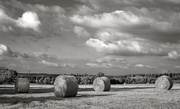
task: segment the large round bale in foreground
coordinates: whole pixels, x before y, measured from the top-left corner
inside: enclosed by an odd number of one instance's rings
[[[15,82],[15,91],[18,93],[28,93],[30,88],[30,83],[28,79],[29,78],[17,78]]]
[[[172,79],[168,76],[164,75],[165,76],[158,77],[155,82],[156,88],[156,89],[161,90],[165,90],[163,91],[168,90],[169,90],[173,87],[173,83]]]
[[[111,87],[111,85],[110,80],[106,77],[98,77],[100,78],[96,78],[93,82],[93,86],[94,90],[98,92],[109,91]]]
[[[60,97],[75,97],[77,95],[78,87],[78,83],[76,77],[74,76],[61,75],[59,76],[55,79],[54,86],[54,92],[55,96]]]

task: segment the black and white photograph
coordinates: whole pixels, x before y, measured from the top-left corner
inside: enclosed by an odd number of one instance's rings
[[[0,0],[0,109],[180,109],[180,0]]]

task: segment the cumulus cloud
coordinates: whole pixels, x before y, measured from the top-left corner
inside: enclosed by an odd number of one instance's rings
[[[40,64],[51,67],[64,68],[76,68],[76,64],[68,63],[62,63],[64,64],[60,63],[53,62],[51,61],[42,60],[38,62],[40,63]]]
[[[0,23],[3,24],[2,27],[1,27],[4,32],[12,31],[14,29],[11,27],[17,25],[18,27],[25,28],[30,28],[36,31],[40,30],[39,29],[39,26],[41,23],[38,18],[38,15],[34,12],[28,11],[23,13],[22,17],[17,19],[14,19],[6,14],[4,10],[0,8]],[[10,26],[11,25],[13,26]]]
[[[96,63],[86,63],[86,66],[91,67],[98,67],[100,66]]]
[[[83,24],[84,25],[98,28],[99,27],[121,27],[121,26],[137,24],[140,22],[140,18],[131,12],[127,12],[120,10],[116,10],[118,11],[115,11],[111,13],[96,14],[93,16],[87,16],[89,15],[85,16],[75,15],[72,17],[71,18],[72,21],[79,24]]]
[[[3,22],[6,23],[9,21],[12,22],[15,20],[11,18],[10,18],[0,6],[0,22],[3,23]]]
[[[135,24],[139,22],[139,20],[138,16],[137,16],[130,12],[127,12],[127,13],[123,11],[114,11],[116,12],[109,13],[97,14],[93,16],[87,16],[89,15],[85,16],[75,15],[71,17],[71,20],[76,23],[81,24],[88,26],[95,27],[95,28],[102,27],[119,27],[123,25],[126,25]]]
[[[77,7],[73,12],[74,14],[83,15],[87,15],[97,13],[97,10],[90,7],[91,6],[83,5],[78,5]]]
[[[91,34],[87,32],[84,28],[79,26],[75,26],[74,28],[74,32],[77,36],[78,37],[89,37],[90,35]]]
[[[176,11],[180,10],[179,5],[179,0],[151,0],[143,1],[145,0],[127,0],[129,1],[125,0],[110,0],[112,1],[106,0],[77,0],[81,2],[82,2],[82,3],[90,6],[100,11],[109,11],[114,10],[118,8],[119,9],[123,9],[127,7],[135,7],[141,8],[143,7],[156,9],[155,8],[163,9],[161,8],[168,10],[172,10]]]
[[[49,60],[53,60],[54,58],[54,60],[58,59],[54,56],[49,55],[44,53],[38,52],[33,52],[32,54],[22,53],[16,51],[12,51],[11,48],[3,44],[0,44],[0,56],[4,56],[17,58],[21,59],[20,58],[28,59],[29,58],[33,59],[31,58],[36,58],[37,60],[42,59]]]
[[[17,57],[17,54],[15,52],[11,51],[11,50],[8,46],[1,44],[0,45],[0,56],[4,56]]]
[[[165,48],[172,49],[180,49],[180,43],[162,43],[161,46]]]
[[[17,21],[16,20],[18,26],[25,28],[31,28],[36,31],[39,31],[39,26],[41,23],[39,20],[38,16],[35,12],[31,12],[29,11],[24,13],[23,12],[22,18],[18,18]]]
[[[180,66],[174,66],[174,68],[176,68],[180,69]]]
[[[150,68],[154,69],[157,68],[149,65],[137,64],[136,63],[135,67],[140,68]]]
[[[7,66],[16,67],[21,67],[30,69],[32,67],[45,67],[49,66],[47,67],[64,68],[76,68],[76,64],[68,63],[62,63],[58,61],[59,59],[55,56],[50,55],[45,53],[39,52],[33,52],[28,54],[24,53],[16,52],[12,51],[9,47],[3,44],[0,44],[0,58],[1,62],[7,65]]]
[[[110,63],[104,63],[100,64],[94,63],[86,63],[86,66],[93,68],[114,68],[114,66]]]
[[[0,31],[8,33],[9,32],[14,31],[13,27],[11,26],[15,25],[16,21],[16,20],[8,16],[3,9],[3,8],[0,7]]]
[[[61,36],[62,32],[69,31],[71,27],[69,22],[68,19],[64,13],[65,13],[65,10],[59,6],[48,6],[37,4],[26,4],[16,0],[12,0],[8,1],[1,1],[6,5],[2,5],[4,6],[4,8],[0,8],[0,14],[3,15],[0,19],[0,28],[2,32],[3,31],[9,29],[8,26],[9,26],[15,31],[9,31],[4,35],[10,35],[18,37],[22,37],[27,36],[32,38],[29,39],[37,40],[45,38],[60,36]],[[7,5],[14,9],[14,12],[12,12],[8,9]],[[19,13],[17,15],[13,14],[15,13]],[[22,14],[22,16],[18,16],[21,14]],[[3,27],[1,27],[1,26],[5,26]]]
[[[76,64],[69,63],[65,63],[55,62],[60,59],[56,58],[58,57],[53,56],[40,52],[33,52],[32,56],[31,54],[31,59],[32,57],[34,61],[38,61],[40,64],[51,67],[62,68],[76,68]]]
[[[142,9],[134,8],[129,8],[131,9],[123,10],[117,10],[113,12],[107,13],[103,13],[92,15],[75,15],[70,18],[72,22],[76,23],[77,24],[82,25],[93,28],[100,29],[107,29],[105,28],[113,29],[120,32],[121,33],[126,33],[134,36],[137,37],[148,39],[161,42],[177,42],[177,39],[180,39],[179,35],[180,33],[179,31],[180,25],[178,22],[180,21],[179,17],[179,13],[175,12],[174,13],[168,12],[163,11],[165,10],[149,10],[146,8],[140,8]],[[171,36],[173,37],[168,37]]]
[[[106,62],[104,63],[100,62],[102,63],[97,62],[99,63],[86,63],[86,66],[92,68],[100,68],[113,69],[128,69],[129,68],[129,64],[123,65],[122,66],[111,63],[112,62],[108,63]]]
[[[126,69],[130,68],[127,66],[118,66],[118,68]]]
[[[101,30],[97,31],[96,36],[95,34],[95,38],[97,38],[103,41],[108,41],[106,42],[111,41],[123,40],[133,38],[133,35],[126,33],[119,32],[114,30],[110,30],[104,29],[105,30]],[[143,38],[142,40],[144,40]]]
[[[171,59],[180,59],[180,53],[174,50],[168,53],[168,58]]]
[[[96,62],[103,63],[112,63],[122,61],[122,62],[126,61],[122,58],[118,58],[107,56],[99,58],[98,59],[97,57]]]
[[[146,47],[142,44],[137,41],[127,40],[122,40],[110,42],[105,42],[98,39],[96,39],[90,38],[87,42],[86,40],[86,44],[91,47],[95,48],[98,52],[101,52],[107,54],[111,54],[127,56],[134,55],[152,55],[163,56],[167,54],[165,52],[160,49],[154,49]]]
[[[60,66],[56,63],[44,60],[40,60],[42,61],[38,62],[47,66],[58,67]]]
[[[69,63],[65,63],[61,65],[61,67],[66,68],[75,68],[76,66],[76,64]]]
[[[32,55],[32,57],[35,57],[39,59],[48,60],[56,60],[58,58],[55,56],[49,55],[42,52],[33,52]]]
[[[0,58],[1,56],[4,57],[4,56],[7,57],[6,59],[8,60],[8,57],[14,57],[14,59],[20,59],[18,60],[22,62],[29,61],[41,61],[41,64],[42,63],[46,63],[45,61],[47,61],[47,62],[50,61],[58,60],[59,59],[55,56],[50,55],[40,52],[33,52],[28,54],[26,53],[22,53],[14,51],[11,50],[10,47],[7,46],[3,44],[0,44]],[[46,60],[44,61],[41,60]]]
[[[2,30],[4,32],[10,32],[15,30],[10,26],[8,26],[2,25],[4,26],[0,26],[0,30]]]

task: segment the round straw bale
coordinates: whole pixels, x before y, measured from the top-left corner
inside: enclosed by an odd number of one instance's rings
[[[17,78],[15,82],[15,91],[18,93],[28,93],[30,88],[30,83],[28,79],[29,78]]]
[[[94,90],[98,92],[109,91],[111,86],[110,80],[106,77],[98,77],[100,78],[96,78],[93,82],[93,84]]]
[[[60,97],[75,97],[77,95],[78,87],[78,83],[76,77],[74,76],[61,75],[59,76],[55,79],[54,86],[54,92],[55,96]]]
[[[168,76],[164,75],[165,76],[158,77],[155,82],[156,88],[156,89],[161,90],[169,90],[173,87],[173,83],[172,79]]]

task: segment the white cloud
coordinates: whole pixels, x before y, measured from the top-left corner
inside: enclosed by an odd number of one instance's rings
[[[11,51],[11,50],[8,46],[1,44],[0,45],[0,56],[4,56],[17,57],[17,54]]]
[[[173,59],[179,59],[180,57],[180,56],[179,52],[178,52],[174,50],[168,53],[168,58]]]
[[[114,63],[86,63],[86,66],[93,68],[101,68],[112,69],[110,68],[116,69],[120,69],[118,68],[123,69],[128,69],[129,68],[129,64],[123,66],[112,64]]]
[[[117,66],[113,65],[111,64],[113,63],[86,63],[86,66],[93,68],[119,68]]]
[[[79,26],[75,26],[74,29],[74,33],[76,33],[77,37],[89,37],[90,35],[91,34],[87,32],[84,28]]]
[[[157,68],[149,65],[137,64],[136,63],[135,67],[142,68],[150,68],[154,69]]]
[[[49,55],[42,52],[33,52],[32,55],[32,57],[35,57],[40,59],[49,60],[56,60],[58,58],[55,56]]]
[[[135,8],[129,8],[131,9],[121,10],[117,10],[113,12],[107,13],[103,13],[92,15],[75,15],[70,18],[72,22],[76,23],[77,24],[101,30],[104,29],[110,29],[118,31],[119,33],[123,33],[127,34],[132,35],[135,37],[154,40],[156,41],[167,42],[177,41],[177,38],[180,39],[179,34],[180,23],[176,23],[180,21],[179,18],[179,13],[173,12],[175,13],[166,12],[162,10],[154,9],[156,10],[149,10],[146,8],[139,8],[141,9]],[[169,36],[174,36],[170,38],[169,37]],[[105,34],[106,36],[109,34]]]
[[[18,59],[23,58],[28,58],[31,56],[25,53],[21,53],[17,52],[11,50],[10,47],[7,46],[3,44],[0,44],[0,56],[5,56],[9,57],[20,58]]]
[[[96,62],[103,63],[112,63],[122,61],[122,62],[126,61],[122,58],[118,58],[107,56],[99,58],[98,59],[97,57]]]
[[[39,20],[38,16],[35,12],[31,12],[30,11],[23,13],[22,18],[18,18],[16,22],[18,26],[25,28],[31,28],[36,31],[39,31],[39,26],[41,23]]]
[[[161,46],[166,48],[173,49],[180,49],[180,43],[162,43]]]
[[[91,67],[99,68],[98,67],[100,66],[98,64],[94,63],[86,63],[86,66]]]
[[[13,22],[14,20],[7,15],[4,10],[0,7],[0,22],[2,23],[9,22],[7,21]]]
[[[41,39],[46,38],[60,36],[65,32],[70,31],[72,27],[72,25],[69,21],[65,14],[65,10],[59,6],[48,6],[37,4],[29,4],[23,3],[19,1],[15,0],[10,0],[12,1],[4,1],[5,4],[8,4],[8,6],[4,5],[2,9],[0,6],[0,15],[4,15],[2,16],[0,16],[0,31],[5,32],[5,35],[16,37],[22,37],[27,36],[31,39],[36,41]],[[10,31],[6,32],[8,25],[9,26],[11,26],[14,31]],[[23,11],[22,15],[18,16],[19,15],[19,10]],[[1,26],[5,26],[6,27],[5,29]],[[8,9],[10,5],[11,9]],[[14,14],[18,13],[17,15]],[[10,11],[13,10],[15,11]]]
[[[180,69],[180,66],[174,66],[174,68],[176,68]]]
[[[144,65],[142,64],[139,64],[135,65],[135,67],[144,67]]]
[[[50,61],[45,60],[41,60],[40,62],[39,60],[39,63],[47,66],[52,67],[65,68],[76,68],[76,64],[68,63],[58,63]]]
[[[179,11],[179,5],[180,1],[178,0],[146,0],[148,1],[140,0],[110,0],[112,1],[106,0],[77,0],[79,1],[86,5],[90,5],[91,7],[95,7],[94,8],[99,10],[100,11],[109,11],[117,9],[123,9],[129,7],[127,8],[132,7],[136,7],[141,8],[143,7],[151,9],[157,9],[155,8],[161,9],[174,10]]]
[[[11,18],[13,17],[8,16],[3,9],[0,8],[0,23],[4,25],[2,25],[2,30],[6,32],[8,31],[6,30],[11,30],[11,31],[13,30],[12,26],[16,26],[15,25],[22,28],[30,28],[34,30],[35,31],[39,31],[39,26],[41,23],[39,20],[38,15],[34,12],[28,11],[23,13],[22,17],[17,19],[18,20]]]
[[[14,31],[12,27],[10,26],[6,26],[2,25],[4,26],[0,27],[0,30],[4,31],[2,32],[7,32]]]
[[[123,40],[128,39],[133,37],[133,35],[126,33],[122,33],[115,30],[110,30],[104,29],[106,30],[101,30],[96,33],[95,38],[97,38],[103,41],[112,41]]]
[[[134,15],[133,13],[129,12],[125,13],[127,12],[117,10],[117,11],[110,13],[97,14],[93,16],[86,16],[74,15],[74,16],[70,18],[73,22],[80,24],[82,24],[88,26],[97,28],[102,27],[119,27],[132,24],[133,26],[133,24],[137,24],[139,21],[139,20],[138,16]]]
[[[61,67],[66,68],[75,68],[76,66],[76,64],[69,63],[65,63],[61,65]]]
[[[124,69],[128,69],[130,67],[126,66],[117,66],[120,68]]]
[[[84,5],[79,5],[78,4],[77,9],[74,10],[74,13],[80,15],[87,15],[91,14],[96,13],[97,10],[93,9],[88,6]]]
[[[38,63],[44,64],[43,65],[55,67],[59,67],[60,66],[56,63],[44,60],[42,60]]]
[[[95,48],[98,52],[101,52],[107,54],[123,55],[127,56],[132,55],[159,55],[163,56],[161,55],[165,55],[167,54],[163,52],[162,49],[158,49],[148,48],[148,46],[145,46],[145,43],[141,43],[137,41],[129,40],[122,40],[110,42],[105,42],[98,39],[96,39],[90,38],[87,42],[86,40],[86,44],[91,47]]]

